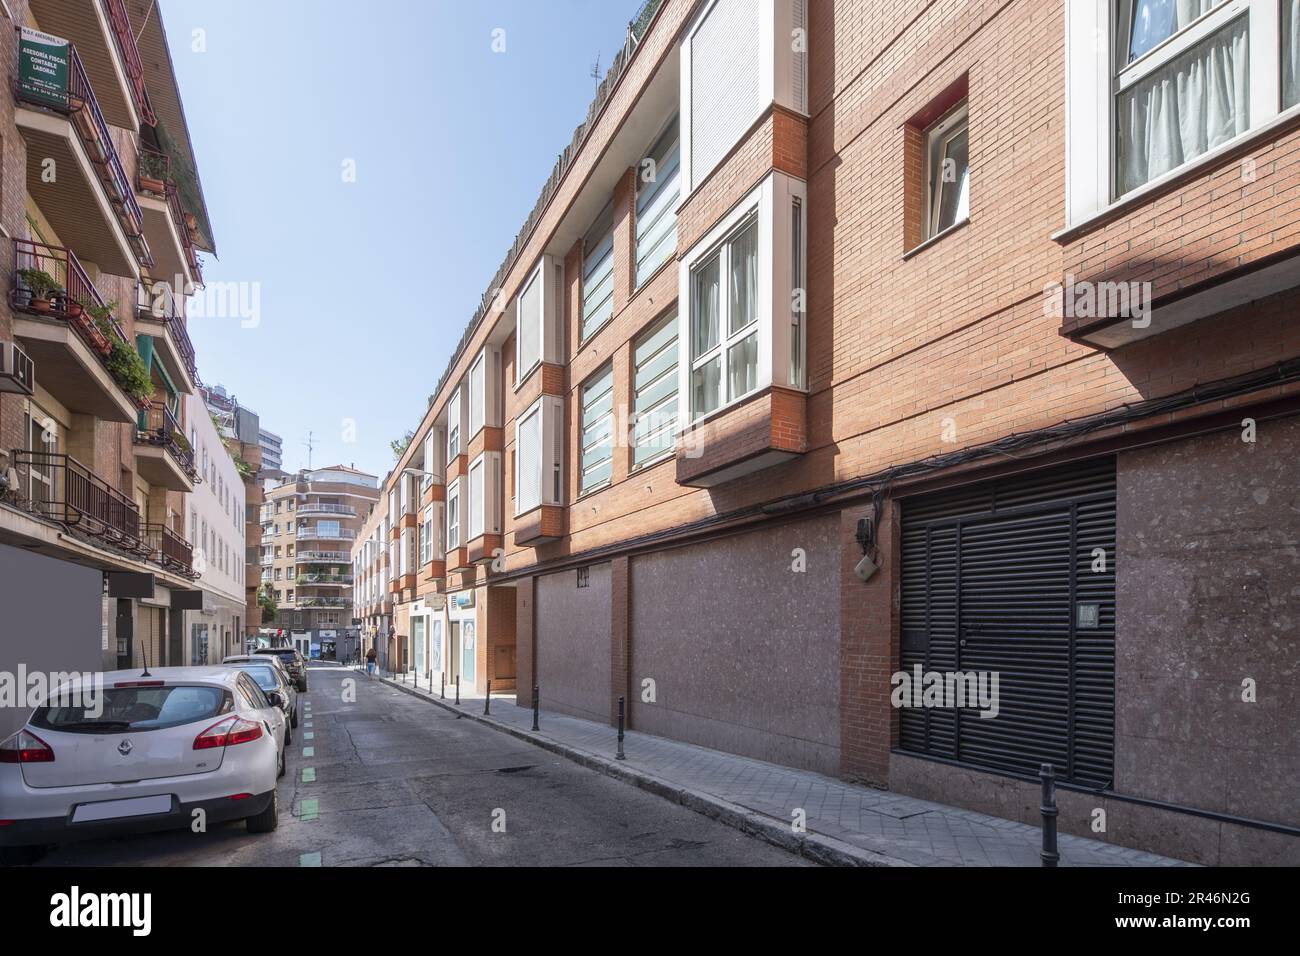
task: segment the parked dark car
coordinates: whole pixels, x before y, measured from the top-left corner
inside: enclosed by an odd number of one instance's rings
[[[290,675],[295,682],[300,693],[308,692],[308,683],[306,661],[296,647],[281,647],[261,648],[254,651],[255,655],[269,655],[277,657],[283,662]]]

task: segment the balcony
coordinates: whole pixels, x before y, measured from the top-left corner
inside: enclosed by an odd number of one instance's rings
[[[137,131],[141,121],[152,126],[156,121],[145,86],[143,66],[123,0],[29,0],[30,11],[44,31],[65,37],[75,44],[84,60],[87,73],[100,92],[104,116],[113,125]]]
[[[331,564],[335,563],[344,564],[351,564],[351,558],[347,553],[331,551],[299,551],[295,557],[296,563],[301,564]]]
[[[165,525],[144,524],[134,502],[71,456],[31,450],[15,450],[11,457],[19,477],[19,501],[31,512],[65,526],[71,531],[110,546],[138,560],[146,560],[172,573],[192,578],[198,577],[192,570],[192,545]]]
[[[141,558],[145,557],[149,550],[138,508],[134,502],[71,456],[32,450],[15,450],[12,454],[13,465],[19,476],[19,497],[29,511]]]
[[[142,283],[137,286],[136,332],[153,337],[155,349],[166,371],[178,388],[187,394],[195,394],[199,383],[194,348],[180,316],[180,312],[169,284],[159,282],[149,289]]]
[[[351,575],[339,576],[308,574],[304,575],[300,574],[296,579],[296,585],[300,587],[343,587],[352,585],[353,579]]]
[[[14,314],[13,333],[36,364],[41,385],[71,411],[91,415],[104,420],[125,423],[135,422],[141,406],[116,382],[107,364],[113,346],[109,334],[129,343],[125,333],[113,318],[100,325],[91,316],[89,309],[106,305],[72,251],[25,240],[15,240],[15,284],[10,294]],[[37,270],[57,281],[59,288],[41,297],[33,292],[19,270]]]
[[[149,409],[141,411],[134,440],[135,447],[136,471],[152,485],[164,487],[173,491],[192,492],[197,478],[193,452],[180,425],[165,404],[154,401]]]
[[[139,202],[144,215],[144,233],[155,259],[155,273],[182,291],[185,284],[201,285],[203,280],[197,250],[191,228],[192,217],[187,215],[182,205],[177,187],[171,177],[169,156],[143,147],[139,155],[139,169],[137,179]]]
[[[358,514],[355,507],[343,505],[309,502],[300,504],[297,508],[296,513],[301,516],[319,514],[348,516],[353,518]]]
[[[356,536],[356,531],[349,529],[340,529],[336,532],[322,531],[315,528],[298,528],[296,535],[299,540],[354,540]]]
[[[192,545],[165,525],[157,524],[145,525],[145,540],[149,550],[149,559],[165,569],[189,577],[198,577],[192,570]]]
[[[98,101],[75,45],[65,47],[69,69],[66,90],[21,79],[15,83],[15,122],[27,145],[27,189],[57,234],[108,274],[138,277],[141,265],[152,268],[154,264],[143,230],[143,214],[122,164]],[[62,48],[50,48],[25,36],[20,38],[20,60],[62,54]],[[58,172],[57,183],[47,182],[50,160]]]
[[[295,608],[341,608],[352,607],[351,598],[334,597],[308,597],[296,599]]]

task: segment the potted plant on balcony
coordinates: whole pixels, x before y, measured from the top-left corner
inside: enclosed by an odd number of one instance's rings
[[[123,390],[143,409],[147,409],[152,401],[154,386],[148,369],[140,355],[133,346],[114,333],[111,337],[111,351],[106,363],[111,375]]]
[[[52,308],[52,300],[55,295],[60,294],[64,291],[58,282],[45,271],[35,268],[18,269],[18,274],[29,294],[29,305],[33,310],[43,313],[49,313]]]
[[[97,350],[107,358],[111,356],[113,348],[113,341],[117,334],[112,323],[112,313],[118,303],[114,302],[106,305],[98,304],[91,306],[88,311],[88,318],[84,313],[79,313],[79,320],[90,336]]]
[[[138,165],[138,184],[143,191],[150,192],[160,196],[165,195],[166,191],[167,161],[164,155],[152,152],[143,151],[139,154]]]

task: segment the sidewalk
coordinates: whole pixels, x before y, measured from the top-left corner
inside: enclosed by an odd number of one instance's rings
[[[841,865],[923,866],[1040,866],[1041,831],[1036,827],[962,809],[839,781],[833,778],[631,731],[625,737],[626,760],[615,761],[616,730],[600,723],[542,711],[539,733],[532,732],[532,710],[515,705],[513,696],[492,697],[491,716],[483,716],[483,697],[463,697],[458,708],[453,703],[454,689],[448,686],[446,701],[423,679],[414,684],[409,673],[405,680],[375,677],[386,683],[674,801],[819,862]],[[1182,861],[1061,833],[1058,842],[1062,866],[1184,866]],[[807,834],[793,834],[791,824],[794,808],[806,811]]]

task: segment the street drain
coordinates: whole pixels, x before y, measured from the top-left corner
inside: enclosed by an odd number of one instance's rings
[[[533,765],[527,765],[525,766],[520,766],[501,768],[497,769],[495,772],[505,774],[516,773],[533,769]]]

